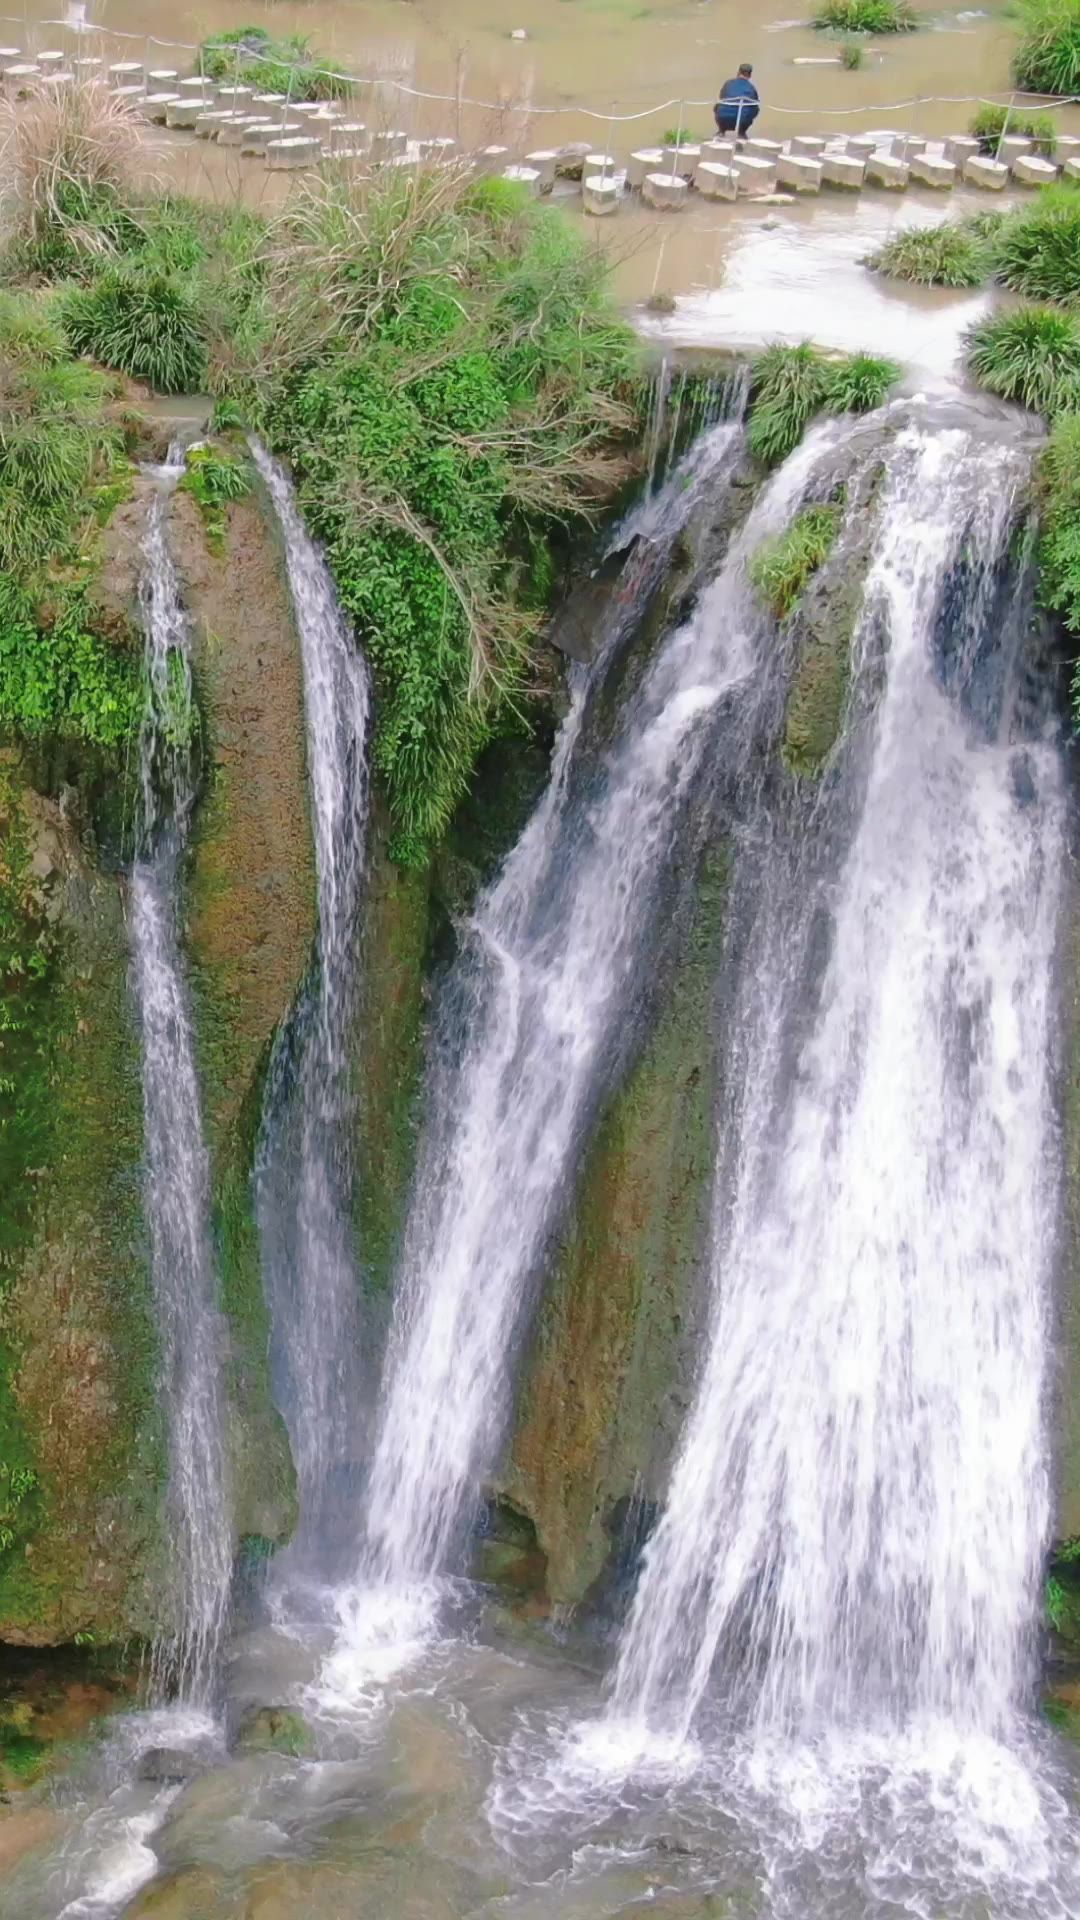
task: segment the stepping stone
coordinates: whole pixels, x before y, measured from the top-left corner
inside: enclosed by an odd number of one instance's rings
[[[22,62],[22,49],[14,47],[0,47],[0,74],[11,66]]]
[[[448,164],[458,153],[458,141],[452,136],[437,136],[420,140],[417,145],[424,158],[438,164]],[[526,155],[525,165],[537,165],[537,156]]]
[[[777,180],[780,186],[792,189],[797,193],[817,193],[821,189],[823,169],[821,160],[805,155],[793,153],[787,155],[781,154],[776,162]]]
[[[910,162],[910,171],[912,179],[922,185],[941,190],[951,189],[956,183],[957,171],[955,163],[942,157],[925,154],[915,155]]]
[[[242,155],[264,156],[270,139],[284,139],[294,137],[306,131],[301,122],[273,119],[261,124],[247,123],[240,145]]]
[[[880,188],[892,191],[902,191],[907,187],[909,178],[909,169],[906,163],[886,152],[879,151],[869,157],[866,163],[865,172],[867,182]]]
[[[418,173],[422,164],[421,157],[415,149],[407,149],[406,152],[393,155],[386,164],[391,169],[396,170],[400,173]],[[308,128],[312,123],[308,121]]]
[[[822,181],[825,186],[843,190],[858,192],[864,184],[865,162],[860,156],[850,153],[826,153],[822,162]]]
[[[503,145],[493,144],[480,150],[475,161],[477,171],[482,175],[489,175],[501,171],[509,159],[509,148]]]
[[[178,70],[160,69],[147,70],[145,77],[146,90],[153,92],[180,92],[177,85],[178,77]]]
[[[408,139],[407,134],[401,130],[381,130],[374,133],[371,144],[373,161],[385,161],[406,150]]]
[[[557,159],[557,149],[541,149],[525,155],[525,165],[536,170],[540,175],[540,192],[545,194],[551,191],[554,185]]]
[[[720,162],[703,160],[698,164],[694,178],[694,185],[704,198],[736,200],[738,191],[738,177],[733,168]]]
[[[368,142],[368,131],[365,123],[350,121],[337,121],[329,128],[329,152],[334,153],[344,148],[354,151],[364,148]]]
[[[603,218],[618,211],[620,188],[618,180],[610,174],[583,175],[582,188],[582,200],[585,213]]]
[[[847,150],[849,154],[864,160],[868,159],[878,148],[878,141],[874,135],[855,135],[848,138]]]
[[[777,174],[776,166],[773,160],[740,151],[734,158],[733,168],[737,176],[740,193],[750,197],[763,197],[775,191]]]
[[[169,93],[144,94],[141,108],[142,116],[151,123],[166,124],[169,106],[180,104],[178,95]]]
[[[896,136],[891,151],[899,158],[907,162],[911,161],[914,156],[922,154],[926,149],[928,144],[927,140],[919,136],[904,133]]]
[[[41,71],[35,63],[16,63],[6,68],[2,76],[4,91],[8,96],[18,98],[33,88],[41,79]]]
[[[85,57],[72,61],[72,72],[77,81],[84,83],[104,77],[104,60],[99,57]],[[0,49],[0,70],[5,64],[4,58],[5,49]]]
[[[166,126],[193,130],[200,114],[205,111],[202,102],[177,96],[166,104],[165,120]]]
[[[234,85],[228,85],[217,88],[217,102],[220,107],[233,109],[237,111],[249,108],[253,102],[255,89],[249,87]]]
[[[41,76],[39,84],[42,90],[47,93],[56,93],[75,84],[73,75],[66,71],[51,73],[46,73]]]
[[[141,105],[145,97],[144,88],[140,85],[109,88],[109,97],[120,101],[130,107],[134,108]]]
[[[967,158],[963,163],[962,172],[964,180],[973,186],[992,191],[1002,191],[1007,185],[1010,177],[1008,167],[987,156],[976,155]]]
[[[58,73],[64,69],[67,57],[63,51],[49,50],[36,55],[36,63],[43,73]]]
[[[1021,136],[1006,136],[1000,140],[997,150],[993,156],[1004,164],[1011,167],[1014,161],[1023,155],[1031,154],[1034,150],[1032,139]]]
[[[1076,136],[1060,135],[1055,139],[1054,158],[1063,166],[1069,159],[1080,159],[1080,137]]]
[[[288,106],[287,95],[274,92],[254,94],[251,103],[253,109],[262,112],[275,108],[284,108]]]
[[[659,210],[677,210],[684,205],[688,191],[687,183],[680,175],[656,171],[645,174],[642,186],[642,196],[646,203]]]
[[[902,137],[893,129],[875,129],[869,131],[865,137],[873,141],[875,150],[891,151],[898,139]]]
[[[821,160],[826,150],[827,144],[826,140],[818,136],[804,135],[796,135],[790,141],[791,154],[816,160]]]
[[[585,158],[583,169],[583,177],[599,174],[603,176],[614,174],[616,170],[615,158],[608,153],[589,153]]]
[[[979,141],[969,136],[949,136],[944,143],[944,157],[962,169],[967,159],[981,157],[981,147]]]
[[[1011,166],[1011,172],[1014,179],[1018,184],[1032,188],[1051,184],[1058,176],[1059,169],[1055,163],[1031,154],[1024,154],[1016,157]]]
[[[627,168],[626,182],[629,189],[640,190],[648,173],[660,170],[663,163],[663,150],[658,148],[639,149],[630,155]]]
[[[1069,180],[1080,181],[1080,157],[1071,157],[1064,160],[1063,173]]]
[[[249,115],[229,114],[219,127],[217,138],[220,146],[242,148],[248,134],[252,128],[265,128],[268,137],[287,137],[280,134],[278,121],[264,116],[258,117]]]
[[[542,192],[542,176],[539,169],[519,164],[505,167],[502,177],[521,185],[535,196]]]
[[[664,146],[661,170],[673,171],[687,180],[691,180],[701,155],[701,148],[699,144],[682,143],[677,146],[668,144]]]
[[[322,143],[318,138],[309,134],[270,140],[266,147],[266,163],[269,170],[296,170],[317,163],[322,153]]]
[[[291,103],[289,109],[290,113],[306,121],[335,117],[329,103],[318,101],[297,101]]]
[[[733,138],[717,137],[701,144],[701,154],[702,160],[730,166],[736,152],[737,144]]]
[[[590,149],[588,143],[576,142],[568,142],[559,149],[556,168],[557,176],[579,181],[584,171],[584,160]]]
[[[750,136],[742,143],[744,152],[757,159],[763,159],[771,163],[775,163],[784,149],[782,143],[761,137]]]
[[[143,62],[117,62],[110,65],[107,70],[109,79],[115,86],[128,86],[136,84],[142,84],[145,78],[145,68]]]
[[[216,98],[216,88],[213,81],[202,75],[187,76],[180,81],[177,90],[183,97],[198,98],[205,100],[212,96]]]
[[[216,137],[222,125],[234,121],[236,117],[231,110],[218,108],[205,110],[197,114],[194,126],[197,137],[209,139]]]

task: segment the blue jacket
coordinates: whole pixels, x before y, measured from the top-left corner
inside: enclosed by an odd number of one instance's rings
[[[737,76],[726,81],[721,88],[720,101],[732,101],[740,99],[747,99],[756,102],[760,99],[757,90],[750,78],[742,76]]]

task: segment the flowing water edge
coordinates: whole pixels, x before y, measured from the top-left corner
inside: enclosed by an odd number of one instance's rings
[[[155,1664],[151,1705],[119,1722],[55,1790],[59,1833],[0,1885],[5,1918],[399,1913],[410,1920],[666,1914],[813,1920],[1048,1920],[1080,1915],[1079,1774],[1067,1743],[1035,1717],[1041,1565],[1050,1523],[1047,1400],[1059,1186],[1054,965],[1066,876],[1066,770],[1024,538],[1034,443],[1024,427],[959,403],[899,402],[869,422],[818,425],[771,479],[613,710],[604,694],[696,503],[722,503],[738,472],[741,394],[615,536],[623,574],[589,666],[577,665],[545,792],[501,870],[475,905],[433,1013],[425,1124],[380,1381],[361,1405],[355,1252],[348,1230],[350,1098],[344,1039],[357,1015],[367,793],[368,681],[282,468],[253,450],[281,528],[303,657],[318,896],[316,957],[268,1072],[256,1188],[278,1393],[298,1463],[302,1521],[257,1613],[229,1627],[229,1524],[205,1163],[175,900],[192,796],[190,675],[161,490],[149,504],[143,606],[150,694],[141,743],[144,796],[131,881],[132,985],[144,1036],[148,1202],[172,1447],[177,1621]],[[716,989],[729,1054],[715,1119],[715,1167],[698,1374],[667,1491],[617,1626],[528,1626],[463,1575],[479,1491],[500,1459],[518,1353],[587,1136],[634,1033],[679,851],[706,807],[723,820],[734,853],[726,945]],[[778,746],[792,651],[752,589],[748,563],[762,541],[841,485],[846,505],[835,565],[869,525],[872,555],[856,607],[846,726],[818,784],[791,776]],[[299,1754],[233,1745],[246,1715],[271,1703],[303,1718]]]

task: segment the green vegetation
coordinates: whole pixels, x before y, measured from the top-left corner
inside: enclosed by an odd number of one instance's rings
[[[142,136],[139,120],[125,104],[115,100],[100,86],[77,84],[50,94],[32,96],[11,119],[4,139],[4,241],[11,273],[49,277],[75,274],[130,245],[136,234],[129,207]]]
[[[908,0],[824,0],[813,17],[813,25],[820,29],[852,34],[885,34],[911,31],[917,26],[917,17]]]
[[[685,127],[669,127],[662,135],[660,145],[665,146],[680,146],[697,144],[700,137]]]
[[[194,297],[177,277],[163,272],[133,272],[122,266],[106,268],[88,287],[73,289],[64,299],[61,310],[67,336],[74,351],[94,358],[166,393],[197,391],[205,374],[206,356],[199,313]]]
[[[752,453],[770,465],[780,462],[797,445],[811,419],[820,413],[865,412],[881,406],[899,375],[899,367],[887,360],[866,354],[829,359],[808,342],[792,347],[777,344],[766,349],[753,363],[748,439]]]
[[[1056,145],[1057,127],[1053,118],[1047,113],[983,102],[970,122],[969,132],[981,142],[984,152],[994,155],[1004,134],[1030,139],[1041,152],[1052,156]]]
[[[1074,642],[1080,647],[1080,412],[1070,411],[1058,415],[1039,464],[1040,542],[1039,547],[1039,594],[1044,607],[1057,614]],[[1074,726],[1080,732],[1080,660],[1073,670],[1070,692]]]
[[[891,278],[921,284],[960,288],[978,286],[988,275],[991,261],[987,244],[965,223],[944,223],[934,227],[915,227],[902,229],[895,233],[865,262],[872,269]]]
[[[1072,95],[1080,89],[1080,0],[1018,0],[1017,10],[1021,37],[1013,60],[1013,73],[1018,86],[1027,92]]]
[[[0,575],[0,734],[29,742],[68,739],[116,753],[137,729],[144,701],[141,661],[137,653],[102,636],[96,629],[83,586],[67,587],[39,608],[25,591]]]
[[[348,82],[333,71],[336,63],[311,48],[310,36],[292,35],[276,38],[261,26],[247,26],[210,36],[201,45],[199,56],[202,73],[215,80],[252,86],[259,92],[276,92],[297,101],[342,97],[349,92]]]
[[[977,380],[992,392],[1050,418],[1065,410],[1080,407],[1080,321],[1074,315],[1047,307],[1027,306],[1015,311],[995,313],[972,327],[967,338],[967,366]]]
[[[225,532],[225,507],[231,502],[244,497],[252,488],[251,470],[246,460],[207,444],[191,447],[187,455],[186,471],[180,483],[182,489],[190,493],[200,506],[210,545],[216,550],[222,549]]]
[[[857,71],[863,67],[865,62],[865,52],[863,47],[857,39],[843,42],[840,51],[841,63],[846,70]]]
[[[1005,218],[994,241],[993,254],[997,277],[1012,290],[1034,300],[1073,303],[1080,297],[1080,185],[1068,183],[1041,189],[1030,205]]]
[[[750,571],[754,586],[777,619],[785,619],[795,608],[808,583],[828,558],[839,530],[843,505],[836,501],[804,508],[784,532],[763,543],[753,557]]]

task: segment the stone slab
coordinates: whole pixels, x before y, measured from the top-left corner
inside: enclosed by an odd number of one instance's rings
[[[944,156],[961,169],[968,158],[981,157],[981,147],[979,141],[972,136],[949,136],[944,143]]]
[[[993,156],[1004,164],[1011,166],[1016,158],[1034,152],[1034,142],[1029,138],[1024,136],[1006,135],[999,141],[997,149]]]
[[[174,69],[148,69],[145,75],[145,82],[148,91],[154,92],[171,91],[175,93],[180,91],[177,83],[179,78],[178,71]]]
[[[791,139],[790,148],[792,154],[813,159],[820,160],[827,148],[827,141],[821,137],[809,135],[796,135]]]
[[[660,170],[663,164],[663,150],[659,148],[638,149],[629,156],[626,178],[628,187],[640,191],[647,173]]]
[[[701,146],[697,143],[681,143],[677,145],[669,144],[664,146],[661,170],[673,171],[687,180],[691,180],[701,155]]]
[[[526,154],[524,163],[527,167],[534,168],[540,175],[540,191],[545,194],[553,188],[556,174],[557,150],[551,149],[542,149]]]
[[[1002,191],[1007,185],[1010,177],[1009,168],[988,156],[976,155],[967,158],[963,163],[962,172],[964,180],[969,184],[985,190]]]
[[[615,213],[619,206],[620,190],[618,181],[612,175],[595,174],[582,176],[582,202],[585,213],[595,216],[605,217]]]
[[[178,95],[171,93],[150,93],[144,95],[141,108],[142,116],[153,124],[166,124],[169,107],[180,104]]]
[[[919,184],[939,190],[949,190],[956,184],[957,170],[955,163],[941,156],[924,153],[913,156],[909,164],[912,179]]]
[[[822,162],[810,156],[792,153],[780,155],[776,163],[778,185],[792,189],[798,193],[816,193],[820,191],[823,173]]]
[[[1080,181],[1080,157],[1069,157],[1064,162],[1063,171],[1065,176],[1071,180]]]
[[[771,160],[744,152],[736,153],[733,163],[733,168],[738,178],[740,192],[750,197],[760,197],[772,193],[776,186],[776,164]]]
[[[688,192],[687,182],[678,173],[662,172],[657,171],[646,174],[642,184],[642,196],[646,203],[659,210],[669,211],[681,208],[685,203]]]
[[[542,177],[539,170],[523,164],[514,164],[505,168],[502,177],[514,182],[534,195],[541,191]]]
[[[377,161],[386,160],[406,150],[408,139],[407,133],[402,130],[390,130],[382,129],[374,132],[371,143],[372,158]]]
[[[735,200],[738,192],[738,176],[733,168],[720,162],[701,160],[695,172],[694,185],[704,198],[715,199]]]
[[[116,85],[129,85],[143,82],[145,78],[145,63],[134,61],[111,63],[107,70],[110,81]]]
[[[1058,176],[1059,169],[1055,163],[1033,154],[1020,154],[1012,161],[1010,170],[1013,178],[1018,184],[1029,187],[1036,187],[1051,184]]]
[[[750,156],[771,162],[775,162],[783,150],[783,143],[760,136],[748,136],[742,144],[744,151]]]
[[[165,122],[167,126],[194,130],[199,115],[205,111],[201,101],[177,96],[166,103]]]
[[[851,153],[827,153],[822,160],[822,185],[838,189],[857,192],[863,187],[865,175],[865,163],[861,156]]]
[[[321,157],[323,143],[316,137],[306,133],[301,135],[272,140],[266,144],[266,166],[271,170],[296,170],[316,163]]]
[[[847,149],[848,153],[864,160],[868,159],[878,148],[878,142],[874,135],[858,134],[848,137]]]
[[[910,175],[908,164],[889,153],[878,151],[870,156],[866,163],[865,174],[867,183],[888,191],[903,191],[907,187]]]

